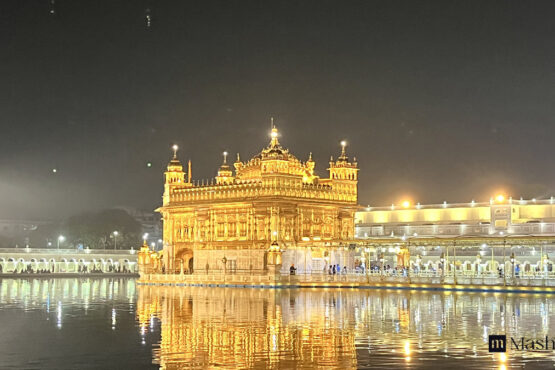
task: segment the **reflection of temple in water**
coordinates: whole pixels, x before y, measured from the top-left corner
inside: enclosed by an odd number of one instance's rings
[[[430,358],[444,359],[446,354],[474,358],[477,365],[493,366],[496,360],[487,351],[487,334],[503,333],[519,335],[535,324],[537,337],[547,335],[555,320],[548,315],[554,310],[550,296],[465,294],[387,291],[287,289],[279,290],[184,287],[159,287],[139,286],[137,314],[142,333],[147,333],[154,317],[161,321],[161,337],[159,349],[154,350],[154,361],[163,368],[214,367],[296,368],[305,367],[351,368],[409,362],[416,366],[425,366]]]
[[[172,368],[208,366],[289,368],[303,366],[322,366],[336,368],[356,368],[354,332],[342,330],[329,322],[340,320],[353,320],[329,307],[335,305],[333,296],[318,296],[318,302],[296,298],[298,292],[290,290],[281,291],[241,289],[167,288],[140,286],[137,313],[142,332],[146,332],[152,315],[161,319],[161,338],[160,349],[154,353],[155,359],[163,368]],[[339,314],[345,317],[333,317]]]

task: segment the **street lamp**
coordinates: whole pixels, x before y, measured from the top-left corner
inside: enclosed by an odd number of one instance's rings
[[[63,243],[65,241],[65,237],[62,235],[60,235],[57,240],[57,249],[61,248],[60,247],[60,243]]]
[[[114,250],[118,249],[117,248],[117,237],[119,233],[117,232],[119,231],[113,231],[114,243]]]

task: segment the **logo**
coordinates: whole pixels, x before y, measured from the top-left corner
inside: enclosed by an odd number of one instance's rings
[[[507,348],[507,342],[506,335],[489,335],[489,339],[488,344],[489,352],[506,352]]]
[[[510,351],[532,351],[536,352],[549,351],[555,351],[555,338],[547,336],[544,338],[529,338],[524,336],[518,338],[510,337]],[[490,352],[507,352],[507,335],[489,335],[488,348]]]

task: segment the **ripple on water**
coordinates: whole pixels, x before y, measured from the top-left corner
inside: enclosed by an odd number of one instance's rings
[[[133,279],[125,278],[88,279],[2,279],[0,287],[0,320],[4,329],[0,334],[0,368],[157,368],[301,368],[409,368],[458,367],[482,369],[520,366],[553,367],[553,352],[518,353],[510,351],[505,357],[487,352],[488,335],[505,333],[509,336],[543,337],[554,334],[553,296],[533,295],[395,291],[291,289],[278,290],[184,287],[137,287]]]

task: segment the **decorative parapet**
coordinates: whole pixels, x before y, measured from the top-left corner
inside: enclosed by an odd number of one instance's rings
[[[353,188],[347,187],[343,188],[334,186],[318,184],[311,184],[282,180],[276,180],[265,182],[260,181],[254,182],[248,182],[237,184],[221,184],[201,185],[185,188],[173,188],[170,197],[170,204],[176,204],[195,201],[233,200],[249,198],[272,197],[285,197],[335,201],[353,203],[357,203],[357,195]]]

